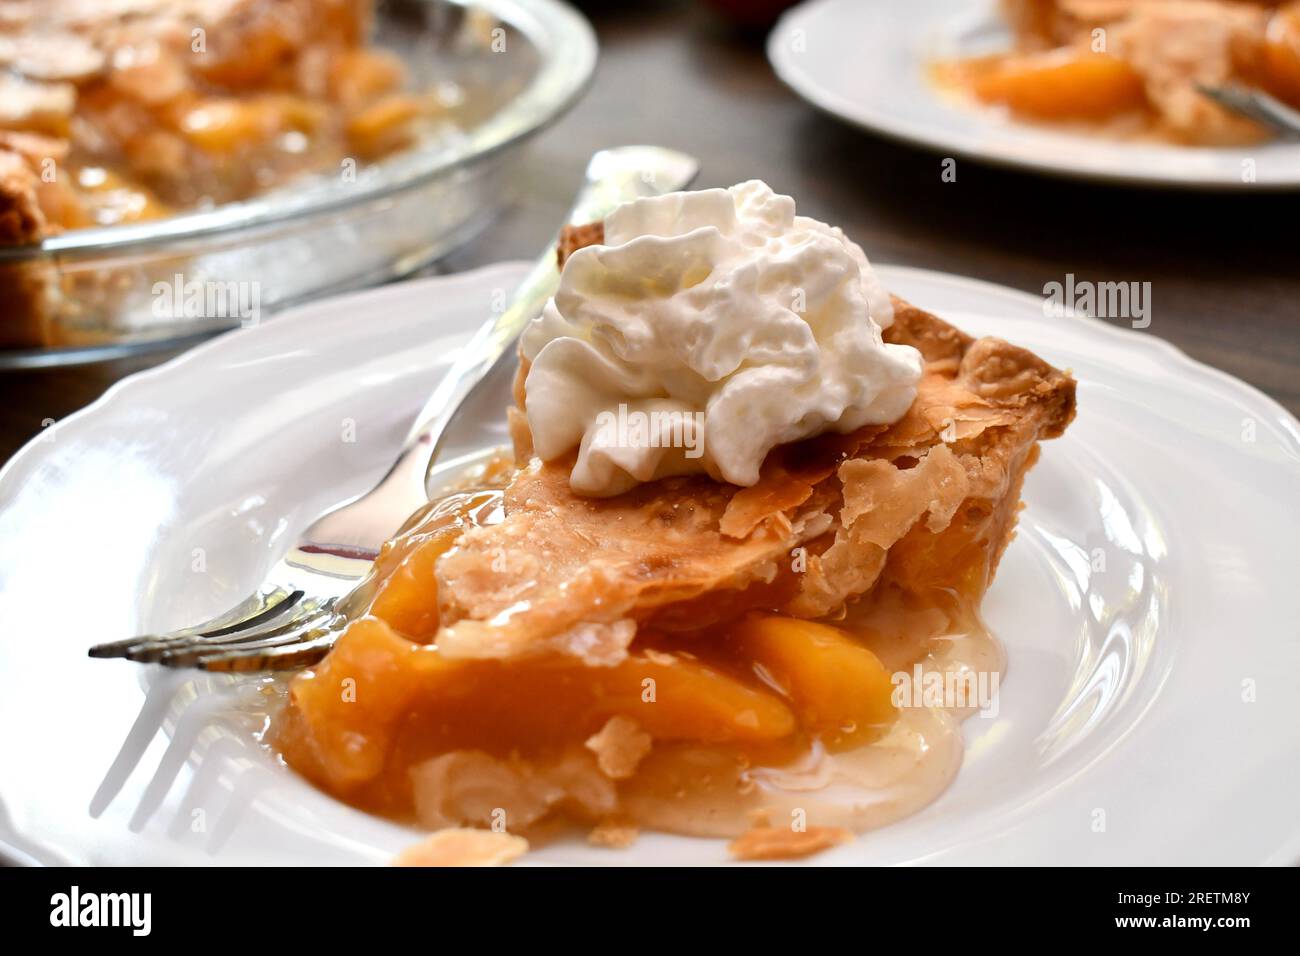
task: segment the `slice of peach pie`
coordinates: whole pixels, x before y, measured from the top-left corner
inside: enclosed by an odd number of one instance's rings
[[[938,65],[939,81],[1026,119],[1079,125],[1090,131],[1123,138],[1152,138],[1181,144],[1214,146],[1248,144],[1269,138],[1271,130],[1227,110],[1201,92],[1203,86],[1243,85],[1262,89],[1295,107],[1300,107],[1300,2],[1296,0],[1002,0],[1001,9],[1014,35],[1013,51]]]
[[[349,160],[366,164],[402,150],[445,130],[451,117],[436,90],[419,90],[400,56],[372,42],[375,0],[0,0],[0,251],[29,248],[72,230],[130,224],[262,195],[311,173],[328,174]],[[104,321],[118,312],[130,261],[93,275],[86,269],[62,271],[57,261],[0,261],[0,349],[84,344],[102,337]],[[157,278],[169,281],[183,260],[176,259]]]
[[[539,837],[578,823],[596,844],[623,846],[642,828],[736,839],[732,852],[745,859],[802,855],[913,812],[941,792],[961,763],[960,720],[982,701],[912,693],[924,675],[1000,676],[1002,652],[980,623],[979,605],[1015,527],[1021,485],[1043,439],[1060,436],[1074,415],[1075,381],[1027,351],[994,338],[976,339],[880,289],[864,256],[840,231],[793,215],[793,204],[756,182],[638,202],[565,239],[562,288],[522,340],[513,451],[414,517],[379,556],[365,613],[352,621],[324,662],[296,676],[273,737],[289,764],[348,803],[430,828],[480,827]],[[621,446],[609,427],[647,410],[687,412],[687,426],[672,432],[660,417]],[[614,398],[623,417],[603,415]]]

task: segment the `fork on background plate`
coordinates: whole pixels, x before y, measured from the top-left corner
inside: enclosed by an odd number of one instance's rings
[[[1266,126],[1285,138],[1300,139],[1300,113],[1266,92],[1255,88],[1237,85],[1214,86],[1208,85],[1198,85],[1198,91],[1232,112]]]
[[[429,497],[439,451],[453,444],[449,438],[466,417],[457,415],[504,375],[513,375],[516,358],[512,346],[525,325],[538,313],[559,284],[554,240],[521,284],[506,310],[487,319],[457,356],[415,422],[394,465],[374,489],[325,513],[303,532],[294,548],[274,565],[261,589],[227,612],[192,627],[96,645],[88,653],[97,658],[123,657],[136,661],[217,671],[243,671],[298,668],[322,659],[360,600],[356,585],[371,569],[379,549]],[[664,194],[687,187],[699,169],[695,159],[683,153],[652,146],[626,146],[596,152],[587,166],[585,181],[565,221],[574,226],[601,220],[618,205],[633,199]]]

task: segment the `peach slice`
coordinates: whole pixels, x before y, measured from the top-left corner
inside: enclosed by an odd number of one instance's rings
[[[354,109],[379,96],[396,90],[401,84],[404,76],[404,67],[400,58],[388,51],[361,49],[343,52],[331,66],[328,81],[331,93],[345,108]]]
[[[94,167],[78,170],[76,174],[77,193],[73,194],[82,207],[82,214],[90,221],[82,221],[75,225],[107,224],[158,219],[171,214],[172,210],[154,194],[142,186],[131,182],[109,169]]]
[[[629,717],[654,738],[764,744],[789,738],[798,729],[793,712],[776,694],[749,685],[687,655],[636,652],[612,667],[588,667],[576,660],[556,655],[505,662],[445,659],[434,646],[410,643],[379,618],[363,617],[350,624],[323,663],[295,677],[290,689],[290,703],[277,741],[289,762],[311,777],[347,791],[381,776],[395,747],[402,747],[404,766],[453,749],[480,749],[499,753],[544,748],[587,739],[616,714]]]
[[[460,528],[451,528],[444,533],[431,536],[409,552],[389,575],[380,579],[369,613],[383,620],[396,630],[410,638],[420,640],[432,637],[439,627],[439,617],[435,569],[437,560],[453,546],[459,533]]]
[[[796,726],[793,713],[778,697],[764,690],[752,688],[703,663],[686,657],[634,654],[615,668],[591,670],[591,680],[599,709],[609,708],[609,715],[620,714],[633,718],[655,738],[715,741],[775,741],[794,733]],[[647,700],[652,687],[653,701]]]
[[[250,144],[264,142],[290,129],[311,134],[324,122],[325,112],[320,105],[299,97],[278,95],[252,99],[214,98],[181,107],[178,124],[181,133],[191,142],[203,150],[214,153],[233,153]]]
[[[1141,76],[1124,61],[1110,55],[1081,50],[1069,49],[1007,57],[988,69],[974,72],[969,80],[971,92],[982,101],[1006,105],[1012,112],[1037,119],[1056,120],[1079,119],[1103,119],[1145,106],[1145,95]]]
[[[1262,62],[1264,82],[1275,95],[1300,109],[1300,3],[1291,3],[1278,10],[1269,21],[1264,42]]]
[[[773,615],[749,615],[732,628],[730,635],[740,655],[749,657],[766,676],[793,701],[802,725],[836,747],[861,743],[878,735],[880,728],[893,722],[896,712],[891,699],[893,690],[891,675],[874,653],[839,629],[811,621]]]
[[[240,142],[263,139],[265,135],[265,114],[238,100],[229,99],[202,102],[185,112],[180,120],[180,130],[191,142],[208,151],[232,151]]]
[[[424,643],[435,634],[439,626],[438,594],[435,571],[438,559],[453,547],[465,529],[478,523],[483,512],[489,511],[499,503],[501,493],[493,491],[469,491],[454,494],[431,505],[409,521],[398,536],[384,545],[376,561],[372,579],[375,588],[367,614],[381,619],[408,638]]]
[[[422,669],[409,652],[414,646],[377,618],[362,618],[352,623],[340,637],[329,656],[317,668],[300,672],[290,684],[288,709],[277,737],[288,761],[309,776],[345,789],[371,780],[381,772],[391,746],[393,729],[419,686]]]
[[[392,93],[382,97],[358,112],[347,122],[346,131],[349,141],[362,156],[368,158],[382,155],[409,144],[414,138],[418,121],[434,114],[436,110],[434,102],[430,97],[399,93]]]

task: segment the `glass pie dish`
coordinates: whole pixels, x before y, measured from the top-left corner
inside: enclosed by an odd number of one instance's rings
[[[372,43],[400,57],[412,88],[435,95],[446,110],[436,133],[381,159],[307,174],[245,200],[192,208],[165,218],[64,231],[29,244],[0,248],[0,284],[7,305],[0,319],[0,369],[93,360],[193,340],[234,326],[253,324],[273,312],[314,297],[381,282],[417,270],[466,240],[498,213],[510,195],[510,180],[528,139],[571,107],[590,80],[596,59],[596,40],[586,20],[559,0],[377,0]]]

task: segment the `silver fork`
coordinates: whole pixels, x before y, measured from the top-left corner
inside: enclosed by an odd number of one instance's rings
[[[1267,126],[1280,135],[1289,138],[1300,138],[1300,113],[1269,94],[1255,88],[1237,85],[1216,86],[1200,84],[1197,90],[1230,111],[1249,119]]]
[[[222,615],[185,629],[92,646],[91,657],[119,657],[177,667],[196,666],[207,670],[236,671],[295,668],[316,662],[328,651],[348,614],[358,581],[370,570],[381,545],[429,498],[438,454],[450,445],[459,412],[514,369],[513,341],[557,288],[559,278],[553,242],[518,288],[508,308],[487,320],[460,352],[416,420],[393,467],[372,491],[328,511],[304,531],[296,546],[272,568],[262,589]],[[565,221],[574,226],[602,219],[616,206],[631,199],[676,191],[691,183],[698,169],[697,161],[683,153],[651,146],[628,146],[596,152],[587,166],[586,179]]]

